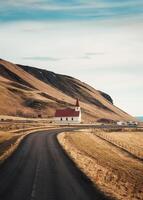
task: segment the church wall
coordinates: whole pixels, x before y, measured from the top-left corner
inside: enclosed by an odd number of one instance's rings
[[[55,117],[54,120],[55,122],[60,123],[68,123],[66,124],[71,123],[80,123],[81,119],[81,117]],[[62,120],[61,121],[61,119],[62,119]],[[72,121],[72,119],[73,119],[73,120]]]

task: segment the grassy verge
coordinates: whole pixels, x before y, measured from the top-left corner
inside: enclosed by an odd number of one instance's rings
[[[10,132],[0,132],[0,164],[1,164],[16,150],[23,139],[28,135],[36,131],[51,129],[54,128],[51,126],[41,126],[37,127],[29,128],[24,129],[20,129],[14,130]]]
[[[108,195],[120,200],[143,200],[143,162],[135,159],[131,156],[115,145],[112,145],[112,143],[106,142],[106,140],[98,137],[96,134],[100,134],[95,129],[95,132],[87,130],[88,131],[82,132],[68,133],[63,133],[58,135],[58,139],[63,147],[81,170],[102,190],[108,194]],[[141,147],[139,147],[138,140],[143,140],[143,135],[140,135],[140,133],[126,133],[122,132],[120,136],[114,136],[115,133],[110,133],[110,138],[112,134],[114,137],[114,142],[116,139],[116,143],[122,143],[127,146],[127,143],[131,145],[135,149],[140,150]],[[104,133],[104,138],[108,136],[109,133]],[[130,139],[124,143],[130,135]]]

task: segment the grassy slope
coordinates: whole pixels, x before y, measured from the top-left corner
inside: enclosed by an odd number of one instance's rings
[[[59,135],[59,140],[62,145],[72,158],[83,171],[91,178],[94,183],[98,185],[101,189],[112,196],[116,197],[118,199],[134,200],[138,199],[143,199],[143,187],[142,189],[143,181],[143,162],[135,159],[129,154],[126,153],[119,148],[117,148],[111,144],[101,139],[94,134],[87,131],[86,133],[80,132],[75,133],[71,134],[72,133],[67,133]],[[130,140],[126,143],[130,144],[131,139],[133,144],[134,148],[139,145],[143,148],[142,138],[143,140],[143,135],[140,135],[140,133],[136,133],[131,135],[131,133],[121,133],[120,139],[121,137],[122,142],[130,136]],[[137,138],[141,138],[140,142]],[[117,142],[119,137],[116,137]],[[107,132],[103,134],[108,134]]]
[[[51,85],[47,84],[28,73],[18,66],[6,61],[2,60],[0,60],[0,64],[3,66],[12,73],[14,73],[16,77],[19,77],[23,82],[28,84],[31,89],[32,90],[30,90],[26,88],[20,89],[20,86],[15,86],[16,90],[15,91],[6,90],[8,89],[6,80],[0,80],[0,84],[3,88],[4,89],[0,93],[4,96],[0,103],[0,110],[2,111],[2,115],[5,111],[7,115],[8,110],[13,110],[11,111],[13,114],[15,108],[13,105],[15,104],[19,110],[25,110],[25,113],[30,113],[35,112],[36,114],[35,108],[31,108],[24,105],[24,103],[23,103],[25,99],[33,98],[34,102],[36,98],[36,102],[37,104],[37,99],[41,98],[43,102],[46,101],[46,105],[43,103],[42,113],[45,109],[47,113],[47,114],[53,116],[54,112],[57,107],[64,107],[68,105],[72,105],[75,103],[75,99],[66,94],[53,86],[53,88]],[[100,118],[104,118],[116,120],[123,119],[127,120],[131,120],[135,119],[133,118],[129,115],[113,105],[102,96],[98,91],[83,83],[78,80],[74,79],[75,83],[79,86],[79,89],[86,93],[88,99],[88,94],[94,99],[100,102],[106,107],[104,108],[99,107],[94,104],[88,103],[81,101],[80,104],[82,108],[83,118],[86,121],[94,120],[95,121]],[[47,97],[41,96],[41,92],[47,95]],[[9,87],[14,87],[14,82],[12,83],[11,81],[11,86]],[[4,84],[5,81],[5,86]],[[7,113],[6,111],[7,108]]]
[[[15,143],[20,136],[21,138],[21,135],[16,135],[12,133],[8,132],[0,132],[0,157]]]
[[[33,108],[29,106],[26,106],[26,101],[27,103],[30,99],[32,102],[32,100],[37,103],[38,101],[42,106],[42,102],[44,107],[45,104],[49,105],[53,103],[53,101],[44,97],[40,95],[38,91],[34,90],[21,89],[20,87],[13,86],[15,82],[11,81],[5,80],[0,77],[0,92],[1,96],[0,101],[0,108],[1,114],[14,115],[18,114],[18,112],[25,113],[28,117],[28,114],[37,114],[37,109]],[[52,109],[48,109],[48,113],[50,116],[52,112]],[[45,109],[45,113],[47,111],[46,107]]]

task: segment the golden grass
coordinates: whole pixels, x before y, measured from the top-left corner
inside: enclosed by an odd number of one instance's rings
[[[58,138],[61,144],[78,166],[82,171],[88,175],[91,179],[98,187],[109,195],[117,199],[124,200],[143,200],[143,162],[133,159],[130,155],[125,153],[114,145],[113,145],[98,137],[94,134],[89,132],[64,133],[59,135]],[[134,146],[137,139],[133,140],[134,136],[134,133],[131,137],[134,142]],[[124,133],[122,133],[121,136],[124,142]],[[139,135],[138,138],[143,138],[143,136]],[[108,132],[103,134],[109,134]],[[125,133],[125,138],[127,137]]]
[[[112,132],[108,133],[104,132],[101,131],[100,133],[99,131],[97,132],[93,133],[99,136],[116,145],[128,151],[138,157],[142,159],[143,159],[143,132]]]
[[[13,136],[10,132],[4,132],[0,131],[0,144],[6,141],[11,139]]]

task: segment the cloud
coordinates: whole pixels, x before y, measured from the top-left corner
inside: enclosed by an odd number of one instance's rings
[[[103,55],[106,53],[102,52],[88,52],[86,53],[85,54],[85,55],[90,56]]]
[[[96,57],[97,56],[101,56],[105,54],[104,52],[88,52],[86,53],[82,56],[78,57],[78,59],[92,59]]]
[[[40,56],[34,56],[32,57],[23,57],[22,59],[28,60],[32,60],[45,61],[60,61],[61,59],[62,58],[54,57]]]
[[[141,109],[143,96],[142,92],[143,84],[142,78],[143,70],[143,60],[142,56],[143,48],[143,27],[141,9],[141,1],[131,1],[96,0],[97,4],[95,6],[95,1],[69,1],[70,3],[65,4],[59,0],[54,3],[51,0],[49,4],[41,0],[41,6],[38,1],[26,1],[8,1],[9,5],[2,9],[2,3],[0,10],[1,13],[0,18],[1,23],[0,40],[0,46],[1,58],[14,62],[42,68],[59,73],[69,75],[77,78],[90,84],[97,89],[103,90],[111,95],[115,99],[114,102],[120,107],[133,114],[143,114]],[[14,22],[12,23],[3,23],[5,22]],[[59,19],[61,20],[59,24]]]
[[[140,0],[132,1],[134,0],[118,1],[120,0],[115,1],[107,0],[101,0],[91,1],[93,0],[86,1],[74,0],[69,1],[59,0],[55,1],[37,0],[25,0],[27,1],[21,0],[22,1],[16,0],[10,0],[4,1],[2,0],[1,4],[0,13],[1,11],[0,21],[3,22],[10,22],[22,20],[34,20],[32,21],[40,20],[38,21],[45,20],[65,20],[63,21],[72,20],[84,20],[107,19],[123,17],[128,16],[128,17],[140,15],[142,16],[143,10],[143,2]]]

